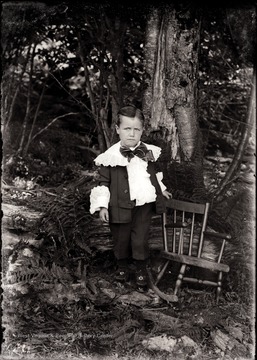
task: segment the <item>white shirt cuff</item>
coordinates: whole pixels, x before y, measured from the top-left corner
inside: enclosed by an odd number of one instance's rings
[[[160,186],[162,192],[166,190],[168,188],[163,184],[162,180],[163,178],[163,174],[162,172],[158,172],[157,174],[156,172],[156,176]]]
[[[103,185],[102,186],[98,186],[94,187],[91,191],[90,198],[90,214],[94,214],[95,212],[100,210],[101,207],[104,207],[108,209],[108,207],[110,199],[110,193],[109,188]]]

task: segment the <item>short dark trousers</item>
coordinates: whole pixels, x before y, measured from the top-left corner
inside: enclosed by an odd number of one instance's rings
[[[114,241],[114,253],[115,257],[119,260],[129,258],[131,255],[133,259],[138,260],[146,260],[149,256],[149,232],[151,223],[151,219],[154,212],[154,203],[148,203],[141,206],[137,206],[132,209],[132,221],[129,223],[110,223],[110,228]]]

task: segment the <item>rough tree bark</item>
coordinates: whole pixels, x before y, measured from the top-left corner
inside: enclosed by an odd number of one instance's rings
[[[147,26],[145,52],[147,78],[146,82],[148,86],[145,91],[143,102],[143,109],[148,122],[146,128],[147,135],[158,132],[160,137],[169,145],[170,154],[172,159],[176,159],[178,152],[178,136],[174,117],[172,115],[166,105],[165,86],[165,73],[166,41],[164,25],[164,20],[162,20],[158,9],[154,9],[149,17]]]
[[[169,7],[164,10],[159,8],[152,11],[149,17],[146,35],[146,69],[148,77],[143,106],[144,112],[148,121],[147,134],[150,138],[156,139],[165,151],[167,168],[173,160],[182,164],[185,173],[193,173],[192,180],[197,181],[196,187],[204,189],[201,144],[201,134],[199,129],[197,109],[197,81],[200,22],[192,11],[177,11],[174,7]]]

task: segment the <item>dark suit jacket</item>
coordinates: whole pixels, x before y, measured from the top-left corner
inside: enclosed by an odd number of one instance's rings
[[[131,201],[130,198],[128,176],[126,167],[122,166],[110,167],[112,166],[102,166],[99,170],[99,185],[103,185],[108,187],[110,191],[110,197],[109,210],[110,222],[115,223],[127,223],[131,221],[131,211],[135,206],[135,201]],[[161,189],[156,176],[155,163],[149,161],[147,171],[149,172],[152,185],[155,187],[157,196],[155,204],[155,212],[158,214],[165,212],[165,204]]]

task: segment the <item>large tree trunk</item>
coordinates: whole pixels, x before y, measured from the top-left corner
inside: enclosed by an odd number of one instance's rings
[[[196,188],[198,194],[205,196],[203,177],[201,142],[201,134],[199,129],[197,109],[197,81],[199,38],[200,31],[199,22],[192,12],[177,11],[173,7],[169,7],[164,10],[154,9],[149,17],[146,35],[146,69],[148,77],[143,106],[148,122],[146,131],[149,138],[153,140],[162,147],[166,156],[164,162],[167,166],[168,178],[172,178],[170,172],[174,174],[174,163],[182,177],[187,175],[187,184],[185,184],[185,191],[190,190],[190,196],[194,195]],[[174,178],[170,186],[174,188],[180,180]],[[188,174],[192,180],[192,186],[188,186]]]
[[[168,151],[172,159],[176,159],[178,154],[178,136],[174,116],[169,110],[166,103],[165,63],[166,59],[166,41],[164,21],[159,13],[159,9],[154,9],[149,18],[146,33],[145,58],[146,58],[147,85],[148,85],[145,91],[143,102],[143,109],[147,120],[146,131],[147,136],[163,140],[162,144],[166,143],[169,151]]]

